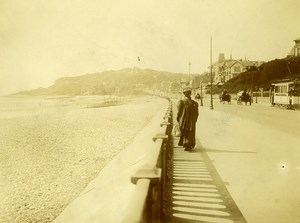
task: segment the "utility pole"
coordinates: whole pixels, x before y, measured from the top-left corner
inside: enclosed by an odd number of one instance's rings
[[[288,62],[285,60],[284,60],[288,70],[290,76],[292,80],[293,78],[289,65],[289,62]]]
[[[191,64],[190,60],[188,64],[189,66],[189,77],[188,82],[190,87],[190,68]]]
[[[212,35],[210,38],[210,77],[211,81],[210,86],[211,84],[210,88],[211,98],[211,103],[210,108],[212,111],[213,107],[213,102],[212,87],[212,81],[213,83],[212,74]]]
[[[251,73],[251,103],[253,103],[253,70]]]
[[[203,106],[203,97],[202,84],[202,80],[200,84],[200,88],[201,96],[200,97],[201,101],[199,102],[201,102],[200,106]]]

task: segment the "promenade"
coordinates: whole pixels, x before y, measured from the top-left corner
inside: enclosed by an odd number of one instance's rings
[[[248,223],[266,223],[299,222],[299,211],[300,190],[298,186],[300,182],[299,168],[300,164],[299,141],[300,114],[299,111],[287,110],[283,108],[274,107],[267,103],[262,103],[259,97],[258,104],[254,103],[250,106],[231,104],[223,104],[218,101],[214,100],[214,109],[210,110],[210,101],[206,100],[203,107],[199,107],[200,111],[199,119],[197,125],[197,135],[201,143],[224,182],[226,182],[226,187],[246,219]]]
[[[237,222],[242,223],[246,221],[230,194],[226,188],[226,184],[221,178],[214,166],[212,161],[207,154],[198,138],[196,138],[196,147],[190,152],[184,151],[184,148],[177,146],[179,138],[172,136],[173,153],[172,186],[172,201],[171,222],[215,222],[230,223]],[[173,101],[173,123],[176,122],[176,114],[177,112],[176,105]]]

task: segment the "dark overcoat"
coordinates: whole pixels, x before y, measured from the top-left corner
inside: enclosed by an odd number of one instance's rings
[[[179,146],[183,146],[187,148],[194,148],[195,144],[195,134],[196,124],[198,117],[199,113],[198,112],[198,103],[190,98],[191,97],[187,97],[184,99],[179,101],[177,105],[178,111],[177,116],[177,120],[179,124],[181,131],[181,136],[178,144]]]

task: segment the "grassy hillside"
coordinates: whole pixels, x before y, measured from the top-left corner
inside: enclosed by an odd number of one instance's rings
[[[230,92],[235,93],[239,90],[250,89],[252,85],[254,89],[257,88],[263,88],[268,91],[271,83],[277,80],[289,78],[299,78],[300,72],[300,58],[292,58],[290,59],[276,59],[268,62],[262,65],[259,69],[245,72],[230,80],[223,85],[223,88],[227,89]]]

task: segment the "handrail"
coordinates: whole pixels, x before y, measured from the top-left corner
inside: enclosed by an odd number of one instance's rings
[[[153,138],[153,141],[159,145],[155,150],[148,162],[131,177],[131,182],[136,184],[135,192],[127,208],[127,212],[125,217],[121,223],[154,222],[160,222],[162,215],[162,209],[164,192],[164,188],[166,176],[166,145],[169,140],[169,129],[171,128],[172,116],[171,106],[172,106],[170,99],[168,99],[169,103],[169,106],[163,118],[163,122],[159,125],[163,128],[163,133],[156,134]],[[147,194],[145,191],[147,188]]]
[[[129,206],[129,209],[134,210],[134,213],[136,214],[131,213],[126,216],[123,220],[124,223],[137,223],[141,222],[141,219],[143,219],[143,215],[146,204],[146,200],[150,186],[150,180],[148,179],[139,179],[136,184],[136,189]]]

